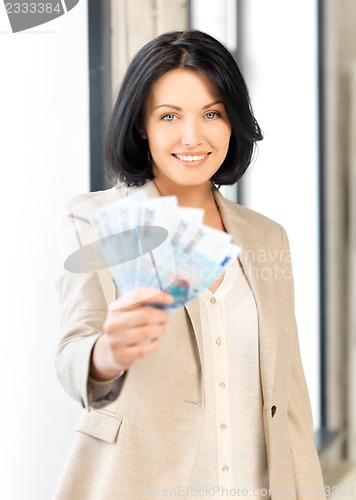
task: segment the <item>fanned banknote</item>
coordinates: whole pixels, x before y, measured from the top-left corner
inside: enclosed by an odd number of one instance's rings
[[[171,306],[161,306],[173,310],[181,307],[198,296],[201,292],[213,284],[225,271],[228,266],[240,254],[240,248],[231,242],[232,238],[228,233],[203,225],[204,209],[179,207],[175,196],[148,198],[144,192],[140,191],[134,195],[99,208],[91,221],[98,239],[98,244],[107,265],[110,269],[115,283],[121,294],[140,287],[150,287],[166,290],[175,298]]]

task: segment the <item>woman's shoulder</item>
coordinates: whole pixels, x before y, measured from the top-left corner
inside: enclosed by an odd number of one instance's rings
[[[144,191],[148,197],[159,196],[157,189],[152,181],[148,181],[147,183],[140,187],[133,186],[131,187],[122,182],[118,182],[112,187],[105,190],[83,193],[72,197],[68,202],[65,209],[87,217],[92,215],[98,208],[109,204],[131,195],[140,190]]]
[[[232,234],[240,244],[246,248],[280,248],[281,246],[288,245],[288,238],[285,230],[281,224],[261,213],[240,204],[227,199],[219,193],[216,198],[219,207],[227,230]]]
[[[281,227],[280,223],[270,218],[263,214],[245,206],[241,204],[230,200],[225,197],[219,192],[217,195],[217,200],[219,207],[224,213],[226,217],[230,217],[238,220],[240,224],[253,225],[267,231],[273,231],[281,232]]]
[[[250,222],[252,221],[260,225],[265,226],[271,228],[279,228],[280,224],[276,221],[259,212],[240,204],[236,202],[233,202],[229,200],[226,200],[229,205],[231,209],[235,211],[237,216],[245,220]]]
[[[123,197],[127,196],[129,189],[126,185],[117,183],[114,187],[103,190],[82,193],[73,196],[69,199],[64,208],[64,212],[70,212],[83,217],[90,217],[100,207],[114,202]]]

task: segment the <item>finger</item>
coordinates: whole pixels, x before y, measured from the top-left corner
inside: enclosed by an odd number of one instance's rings
[[[108,309],[109,311],[118,310],[131,310],[146,304],[153,303],[164,304],[169,305],[174,301],[173,297],[168,293],[162,290],[155,288],[147,287],[143,287],[131,291],[124,294],[115,301],[109,305]]]
[[[124,333],[127,329],[140,327],[141,326],[161,324],[166,324],[169,318],[168,312],[163,310],[151,307],[142,307],[134,310],[116,310],[108,313],[108,315],[104,325],[104,329],[106,333],[113,334],[120,332]]]
[[[148,342],[157,339],[161,338],[166,331],[166,324],[158,324],[151,326],[143,326],[125,331],[120,337],[112,341],[112,349],[129,347],[133,347],[143,342]]]
[[[149,355],[157,350],[159,345],[159,339],[153,339],[151,341],[133,346],[128,346],[125,348],[120,349],[118,357],[113,352],[113,356],[116,362],[125,369],[129,368],[132,364],[132,363],[138,359],[143,358]]]

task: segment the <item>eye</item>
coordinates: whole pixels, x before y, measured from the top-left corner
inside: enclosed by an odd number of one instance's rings
[[[205,116],[208,120],[212,120],[217,117],[221,116],[220,113],[219,113],[215,111],[212,111],[208,112]]]
[[[175,119],[175,115],[173,114],[167,114],[163,116],[162,119],[162,120],[167,121],[173,121]]]

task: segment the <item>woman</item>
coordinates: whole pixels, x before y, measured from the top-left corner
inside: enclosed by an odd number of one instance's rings
[[[141,288],[119,297],[108,269],[78,274],[66,272],[57,284],[61,300],[63,336],[57,355],[57,375],[68,393],[83,404],[85,410],[77,426],[76,437],[55,496],[59,499],[109,500],[114,499],[141,500],[157,496],[215,498],[240,495],[264,498],[306,497],[325,498],[321,471],[313,440],[311,409],[301,363],[294,315],[293,288],[287,236],[280,225],[257,213],[225,199],[215,186],[237,182],[249,166],[256,141],[263,137],[252,113],[247,88],[235,61],[227,49],[210,35],[190,30],[161,35],[143,47],[130,64],[115,104],[107,138],[107,163],[120,182],[110,190],[79,196],[71,202],[63,223],[65,258],[94,240],[89,220],[98,207],[142,190],[149,196],[177,195],[179,205],[204,208],[204,224],[231,234],[234,242],[243,248],[242,254],[213,285],[185,307],[171,314],[151,304],[170,304],[173,298],[164,291]],[[262,263],[257,255],[263,250],[266,258]]]

